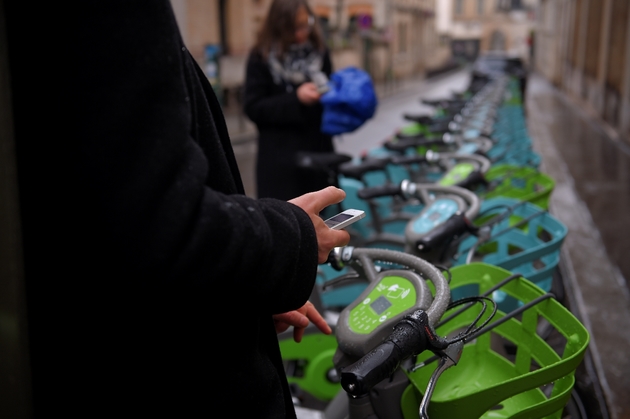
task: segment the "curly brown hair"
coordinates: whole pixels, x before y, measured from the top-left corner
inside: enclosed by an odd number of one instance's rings
[[[279,54],[283,55],[294,41],[294,36],[296,28],[295,23],[297,12],[301,7],[306,8],[308,14],[314,18],[313,26],[310,32],[308,39],[315,48],[319,50],[323,50],[325,46],[321,32],[318,24],[318,20],[314,14],[307,0],[273,0],[261,29],[259,33],[257,41],[254,47],[266,60],[273,45],[276,45],[279,49]]]

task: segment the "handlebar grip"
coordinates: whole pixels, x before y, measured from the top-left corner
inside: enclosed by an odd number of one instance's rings
[[[347,393],[357,396],[365,394],[373,387],[381,381],[394,373],[402,361],[427,349],[440,350],[448,346],[447,341],[437,336],[430,324],[427,313],[422,310],[417,310],[413,313],[406,316],[396,324],[390,337],[356,362],[341,370],[341,385]]]
[[[465,99],[451,99],[445,98],[443,99],[422,99],[421,102],[422,103],[430,106],[443,108],[456,107],[463,107],[468,101]]]
[[[409,140],[411,141],[425,139],[426,137],[424,133],[410,133],[398,132],[395,134],[395,138],[400,141],[401,140]],[[413,141],[410,145],[414,145]]]
[[[400,133],[396,135],[397,140],[393,141],[388,141],[382,144],[388,150],[399,152],[404,152],[410,148],[415,148],[423,146],[439,145],[445,142],[440,138],[427,138],[422,135],[414,136],[408,136]]]
[[[444,101],[440,99],[421,99],[421,103],[427,105],[435,107],[440,106]]]
[[[462,234],[467,231],[471,231],[473,228],[463,213],[456,213],[444,222],[436,227],[423,237],[416,241],[416,245],[419,251],[423,253],[428,253],[450,240]]]
[[[352,163],[346,163],[339,166],[339,173],[347,177],[356,179],[361,180],[364,174],[369,172],[374,171],[384,170],[389,162],[389,158],[376,158],[364,160],[360,163],[356,164]]]
[[[424,114],[420,115],[410,114],[403,114],[403,118],[423,125],[427,125],[434,122],[435,118],[431,115]]]
[[[352,156],[333,152],[300,152],[297,156],[297,163],[299,167],[307,169],[321,170],[334,169],[340,165],[348,162],[352,160]]]
[[[392,163],[395,164],[402,164],[400,165],[419,163],[423,163],[427,161],[426,157],[423,155],[417,154],[419,155],[412,155],[396,156],[392,157]]]
[[[487,185],[487,182],[485,178],[483,173],[479,170],[475,170],[470,173],[467,177],[456,183],[455,186],[457,186],[468,189],[472,187],[476,186],[480,184],[483,185]]]
[[[341,385],[347,393],[354,395],[359,395],[366,394],[370,389],[393,373],[398,367],[403,359],[402,352],[393,341],[386,341],[378,346],[355,363],[350,366],[343,369],[341,375]]]
[[[446,121],[448,122],[442,122],[431,125],[428,128],[429,132],[433,134],[443,134],[451,131],[450,126],[450,121]]]
[[[366,200],[381,197],[387,196],[404,195],[399,184],[392,184],[390,183],[372,187],[368,187],[358,190],[357,195],[360,199]]]

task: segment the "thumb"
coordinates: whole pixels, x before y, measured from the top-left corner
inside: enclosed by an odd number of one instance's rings
[[[346,196],[346,192],[341,189],[337,188],[333,186],[330,186],[314,193],[317,194],[316,198],[313,202],[315,212],[318,213],[328,206],[336,204],[344,200]]]
[[[325,208],[331,205],[339,203],[347,196],[344,190],[331,186],[330,186],[318,191],[308,193],[288,201],[289,202],[300,207],[308,212],[318,214]]]

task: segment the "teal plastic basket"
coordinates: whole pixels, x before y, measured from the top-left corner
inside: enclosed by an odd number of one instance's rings
[[[514,208],[510,216],[493,225],[490,240],[476,248],[475,255],[472,260],[479,261],[504,268],[524,276],[546,291],[551,289],[554,272],[559,262],[561,246],[568,232],[567,227],[545,210],[533,204],[512,199],[502,198],[496,198],[483,201],[480,211],[480,215],[475,223],[487,220],[504,213],[508,208]],[[469,250],[476,246],[477,237],[471,236],[462,241],[459,246],[453,266],[465,265]],[[516,301],[502,292],[498,292],[493,296],[503,310],[510,310],[516,307]],[[519,223],[523,225],[515,227]]]

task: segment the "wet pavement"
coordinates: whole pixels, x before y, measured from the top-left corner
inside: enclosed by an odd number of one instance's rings
[[[590,121],[587,114],[578,110],[566,97],[550,92],[549,86],[539,79],[535,79],[532,87],[530,108],[532,113],[530,130],[537,130],[539,124],[548,138],[552,141],[566,164],[578,195],[584,201],[603,240],[608,255],[619,268],[626,281],[630,281],[630,259],[628,255],[630,248],[630,164],[630,145],[618,140],[612,140],[596,121]]]
[[[601,124],[594,120],[565,95],[559,92],[540,77],[532,75],[527,97],[528,125],[535,148],[542,156],[541,170],[556,180],[556,186],[551,197],[550,211],[568,227],[569,232],[563,244],[560,269],[572,310],[591,332],[591,341],[585,364],[596,374],[611,417],[617,419],[630,418],[630,315],[630,293],[628,289],[630,258],[624,257],[630,248],[630,219],[628,212],[630,201],[630,156],[627,145],[608,135]]]
[[[563,243],[558,276],[564,287],[564,302],[589,330],[591,341],[584,361],[576,373],[578,380],[576,387],[580,391],[588,418],[630,419],[630,290],[630,257],[625,257],[630,247],[630,146],[610,135],[598,121],[593,119],[571,100],[534,73],[530,78],[526,102],[528,127],[534,148],[542,157],[540,170],[557,181],[550,200],[550,212],[570,229]],[[469,81],[468,72],[459,70],[428,80],[410,80],[394,86],[377,86],[379,105],[376,115],[357,131],[337,137],[335,141],[337,151],[356,156],[369,149],[379,145],[398,128],[408,123],[402,116],[404,112],[419,113],[431,110],[420,103],[419,98],[440,98],[465,89]],[[255,134],[250,129],[237,132],[230,129],[248,195],[255,196],[253,185],[253,164],[255,153]],[[237,127],[235,118],[231,126],[228,116],[228,126]]]

